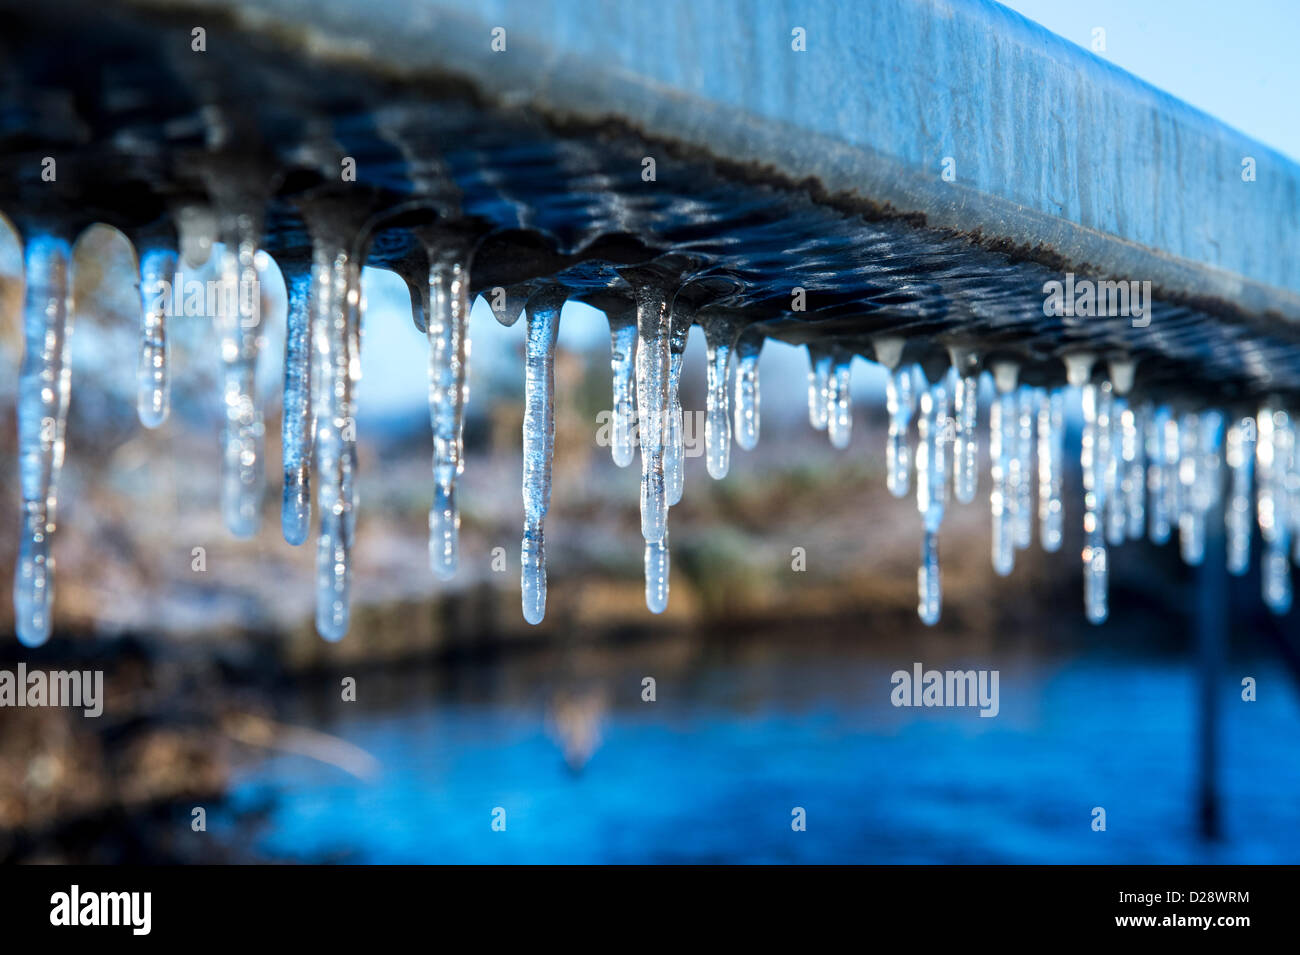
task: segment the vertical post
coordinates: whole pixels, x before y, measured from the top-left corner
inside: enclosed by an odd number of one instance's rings
[[[1219,742],[1219,701],[1217,686],[1222,669],[1227,627],[1225,544],[1223,525],[1210,514],[1206,522],[1205,558],[1197,570],[1197,603],[1195,619],[1199,671],[1198,770],[1198,820],[1202,839],[1215,840],[1222,834],[1218,780]]]

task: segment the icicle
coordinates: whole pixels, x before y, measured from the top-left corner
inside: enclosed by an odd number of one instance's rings
[[[760,427],[760,410],[758,368],[763,339],[760,335],[742,334],[736,346],[737,364],[735,383],[735,422],[737,443],[743,450],[751,450],[757,445]]]
[[[1233,576],[1243,576],[1249,568],[1251,544],[1251,487],[1254,470],[1256,425],[1253,418],[1246,416],[1230,426],[1227,433],[1226,457],[1231,476],[1230,497],[1225,513],[1227,540],[1227,570]]]
[[[978,482],[977,458],[978,454],[977,421],[978,359],[974,352],[953,348],[950,352],[953,367],[959,377],[954,392],[954,418],[953,483],[954,496],[960,503],[969,503],[974,500]]]
[[[1124,516],[1126,536],[1131,540],[1141,539],[1145,532],[1145,504],[1146,484],[1145,435],[1151,412],[1150,406],[1145,404],[1135,409],[1126,409],[1121,422],[1121,454],[1124,464],[1124,477],[1122,483],[1124,498]]]
[[[175,218],[180,256],[186,268],[197,269],[208,263],[217,237],[217,220],[211,209],[201,205],[186,205],[179,209]]]
[[[1085,494],[1085,513],[1084,520],[1085,542],[1082,556],[1084,564],[1084,595],[1086,616],[1091,623],[1100,624],[1108,618],[1108,557],[1103,524],[1106,511],[1106,468],[1110,459],[1112,395],[1110,383],[1096,384],[1089,382],[1082,389],[1083,425],[1081,461]]]
[[[993,368],[998,394],[990,410],[990,447],[992,488],[990,496],[992,523],[992,563],[994,571],[1000,576],[1008,576],[1014,568],[1015,522],[1018,486],[1015,482],[1014,459],[1019,437],[1015,391],[1017,368],[1013,363],[999,363]]]
[[[454,244],[430,249],[429,310],[427,314],[427,336],[429,344],[429,379],[428,398],[433,441],[434,500],[429,512],[429,558],[432,571],[440,578],[447,579],[454,575],[458,567],[460,515],[456,497],[456,483],[464,468],[463,437],[465,407],[468,399],[469,323],[470,304],[469,281],[463,250]]]
[[[667,297],[664,288],[654,285],[643,285],[637,289],[638,346],[636,356],[637,389],[642,468],[641,499],[642,538],[648,542],[661,541],[667,526],[667,505],[664,466],[666,431],[665,425],[669,408],[670,335]]]
[[[887,382],[887,410],[889,414],[889,424],[886,462],[888,490],[896,497],[904,497],[908,492],[911,456],[908,440],[908,430],[913,412],[914,394],[914,365],[907,365],[893,369]]]
[[[222,297],[216,318],[224,372],[223,397],[224,402],[222,508],[226,527],[238,537],[250,537],[258,530],[264,479],[263,440],[264,423],[254,395],[255,375],[261,340],[260,285],[256,261],[260,224],[256,217],[246,213],[229,213],[223,232],[225,244],[220,266]]]
[[[736,332],[735,323],[731,316],[710,316],[704,326],[707,349],[707,387],[705,437],[707,471],[712,478],[721,479],[729,472],[731,429],[729,402],[730,392],[731,359]]]
[[[1181,504],[1178,515],[1181,556],[1185,563],[1195,566],[1201,563],[1204,555],[1204,516],[1199,506],[1198,489],[1205,481],[1200,475],[1201,459],[1200,451],[1201,439],[1201,423],[1198,414],[1188,412],[1183,414],[1180,423],[1180,454],[1178,463],[1179,499]]]
[[[562,289],[545,289],[529,299],[525,309],[527,322],[525,405],[523,427],[523,493],[525,520],[521,552],[521,586],[523,616],[528,623],[538,625],[544,618],[547,592],[544,533],[544,521],[550,503],[555,424],[554,409],[554,354],[564,293]]]
[[[1062,544],[1064,513],[1062,491],[1063,475],[1062,466],[1064,435],[1064,393],[1058,389],[1049,393],[1043,390],[1038,391],[1038,461],[1039,493],[1038,509],[1041,545],[1045,552],[1057,552]]]
[[[313,303],[313,270],[285,267],[289,294],[285,350],[282,432],[283,485],[281,515],[282,532],[285,540],[295,546],[303,543],[309,534],[311,505],[311,463],[313,435],[311,379]]]
[[[1033,511],[1032,506],[1032,456],[1035,443],[1035,428],[1036,422],[1034,389],[1021,385],[1016,393],[1017,411],[1016,446],[1012,464],[1011,484],[1015,488],[1014,531],[1014,546],[1018,549],[1029,548],[1032,538]]]
[[[148,428],[158,428],[166,419],[170,409],[169,354],[166,326],[166,315],[172,284],[177,272],[177,253],[172,249],[152,248],[142,254],[140,282],[142,312],[141,341],[137,371],[137,410],[141,423]]]
[[[666,530],[662,541],[645,542],[644,568],[647,608],[653,613],[658,614],[663,613],[667,606],[669,594],[669,563],[668,534]]]
[[[673,506],[680,502],[684,489],[684,465],[685,461],[683,427],[683,416],[679,393],[681,371],[689,332],[695,318],[695,309],[684,301],[674,302],[671,312],[670,323],[668,389],[668,415],[665,424],[664,468],[665,500],[668,506]]]
[[[71,373],[69,347],[74,315],[69,274],[71,253],[66,240],[39,233],[28,240],[25,251],[26,290],[23,311],[25,350],[20,372],[17,404],[19,465],[22,500],[22,529],[15,571],[14,596],[15,629],[20,642],[29,647],[42,645],[51,635],[55,564],[51,546],[55,535],[58,482],[64,459]]]
[[[1261,536],[1264,546],[1261,558],[1261,582],[1264,602],[1275,615],[1283,615],[1290,611],[1292,601],[1290,554],[1290,536],[1289,503],[1286,491],[1286,471],[1294,450],[1294,434],[1288,412],[1269,406],[1262,407],[1257,418],[1257,510]]]
[[[312,280],[314,288],[311,339],[311,401],[315,432],[313,444],[319,529],[316,560],[316,628],[325,640],[337,641],[347,633],[350,615],[351,555],[355,522],[355,446],[354,389],[359,371],[360,269],[343,242],[314,239]]]
[[[633,424],[636,412],[635,373],[635,352],[637,333],[634,308],[624,309],[611,309],[607,314],[611,336],[611,364],[613,383],[611,438],[611,453],[614,463],[619,467],[626,467],[631,464],[634,455]]]
[[[943,377],[922,393],[920,403],[921,412],[918,422],[919,437],[916,460],[917,486],[917,507],[923,518],[924,532],[921,562],[918,572],[918,615],[924,624],[933,625],[939,620],[941,609],[941,581],[938,550],[938,535],[944,512],[947,466],[943,423],[950,414],[947,380]]]
[[[1147,477],[1150,517],[1148,525],[1149,540],[1156,544],[1164,544],[1170,536],[1173,518],[1171,506],[1170,489],[1174,476],[1171,470],[1172,462],[1169,455],[1171,433],[1176,458],[1177,438],[1177,423],[1172,419],[1169,409],[1163,406],[1154,410],[1147,423],[1146,450],[1149,461]]]
[[[851,370],[852,354],[838,351],[832,356],[832,365],[827,386],[827,429],[832,446],[842,450],[848,447],[850,441],[852,422],[851,383]]]
[[[810,361],[810,369],[808,377],[808,396],[810,425],[817,430],[827,430],[829,419],[829,394],[832,365],[832,356],[829,350],[817,345],[809,344],[808,349]]]

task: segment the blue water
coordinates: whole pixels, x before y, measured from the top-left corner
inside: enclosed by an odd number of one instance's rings
[[[339,714],[326,730],[370,751],[383,767],[368,783],[305,757],[282,755],[248,766],[234,786],[227,819],[260,809],[268,813],[250,848],[264,858],[388,863],[673,862],[1091,863],[1300,862],[1300,706],[1285,673],[1270,666],[1230,664],[1221,681],[1223,841],[1201,842],[1195,828],[1195,681],[1185,661],[1098,658],[1027,660],[1001,669],[1001,713],[989,720],[970,709],[905,709],[889,704],[889,673],[911,661],[811,659],[722,660],[660,679],[658,702],[640,702],[640,678],[629,672],[606,677],[600,744],[581,772],[569,769],[548,719],[544,691],[522,701],[448,701],[445,694],[427,694],[388,712],[365,712],[343,702],[325,708]],[[1248,674],[1259,681],[1259,701],[1241,702],[1239,680]],[[791,830],[792,807],[806,809],[807,830]],[[1107,831],[1092,831],[1092,809],[1106,808]],[[490,828],[495,807],[505,809],[506,831]]]

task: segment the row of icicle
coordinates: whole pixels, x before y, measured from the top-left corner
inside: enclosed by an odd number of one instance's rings
[[[1144,536],[1163,544],[1177,527],[1183,559],[1197,565],[1205,556],[1207,521],[1224,513],[1228,570],[1240,576],[1248,569],[1254,509],[1264,546],[1261,574],[1265,604],[1279,615],[1290,609],[1292,544],[1300,561],[1300,453],[1291,416],[1275,405],[1227,424],[1219,411],[1183,412],[1128,402],[1132,363],[1111,362],[1109,378],[1094,382],[1088,355],[1067,359],[1069,389],[1020,386],[1014,363],[991,364],[997,396],[987,411],[993,569],[1002,576],[1012,572],[1016,551],[1029,547],[1035,518],[1044,551],[1062,546],[1065,403],[1076,391],[1081,396],[1085,612],[1094,624],[1107,619],[1108,548]],[[282,532],[289,544],[302,544],[309,534],[313,491],[318,515],[315,627],[325,640],[340,640],[349,626],[352,546],[357,508],[355,403],[362,321],[361,269],[348,243],[317,236],[309,269],[287,273],[289,297],[284,375]],[[610,314],[613,385],[612,458],[621,468],[632,464],[637,428],[641,453],[641,512],[647,607],[656,614],[666,609],[669,591],[668,512],[682,497],[684,458],[679,383],[687,335],[698,319],[707,339],[706,465],[713,479],[727,475],[734,417],[736,443],[753,449],[759,434],[758,362],[762,341],[728,315],[697,314],[660,285],[638,285],[634,309]],[[54,563],[51,551],[70,388],[69,344],[73,315],[70,246],[63,239],[38,234],[25,245],[24,353],[18,399],[23,532],[13,594],[18,636],[26,646],[41,645],[50,635]],[[941,617],[938,532],[949,497],[968,504],[977,495],[979,362],[971,351],[952,349],[952,367],[930,383],[915,364],[903,364],[900,338],[876,340],[875,357],[888,369],[886,483],[893,496],[906,497],[913,477],[923,530],[917,613],[929,625]],[[464,468],[463,424],[467,399],[469,276],[463,255],[431,250],[428,282],[429,408],[433,439],[433,500],[429,515],[429,558],[434,574],[448,579],[458,567],[457,480]],[[549,506],[554,435],[554,353],[565,292],[556,285],[535,293],[526,304],[521,591],[523,616],[536,625],[546,607],[545,518]],[[240,537],[257,532],[264,484],[263,421],[253,390],[261,316],[241,297],[239,309],[217,317],[223,371],[222,512],[227,528]],[[141,423],[155,429],[168,417],[170,390],[166,311],[157,307],[157,284],[178,269],[175,249],[149,247],[140,257],[142,317],[137,402]],[[813,346],[809,391],[809,420],[840,449],[848,446],[852,421],[849,352]],[[234,216],[222,232],[221,280],[233,289],[257,276],[256,220]],[[1228,468],[1226,503],[1221,466]]]

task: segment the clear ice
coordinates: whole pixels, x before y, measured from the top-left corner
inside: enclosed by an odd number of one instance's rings
[[[521,592],[523,615],[528,624],[540,624],[545,615],[547,592],[544,531],[544,521],[550,504],[555,425],[554,394],[554,356],[564,294],[553,290],[544,290],[531,297],[526,306],[527,338],[525,348],[525,402],[523,426],[523,473],[522,488],[525,518],[521,552]]]
[[[311,461],[314,432],[311,383],[312,372],[313,270],[309,268],[286,270],[288,298],[283,396],[282,439],[282,460],[283,482],[281,517],[282,535],[287,542],[296,546],[305,542],[310,530],[311,500]]]
[[[65,239],[39,233],[29,238],[25,250],[26,289],[23,307],[24,355],[20,371],[17,404],[19,465],[22,502],[22,528],[15,570],[14,599],[15,625],[19,641],[30,648],[44,644],[51,634],[55,564],[51,546],[55,535],[58,482],[64,459],[71,372],[69,350],[74,314],[70,273],[71,251]]]
[[[622,310],[611,309],[607,315],[611,334],[612,401],[611,454],[613,461],[618,467],[628,467],[632,462],[634,455],[633,429],[636,413],[635,370],[635,352],[637,340],[637,328],[634,309]]]
[[[914,407],[914,365],[904,365],[891,370],[886,386],[887,410],[889,417],[886,457],[886,477],[888,490],[896,497],[902,497],[908,494],[911,459],[908,432]]]
[[[760,401],[758,368],[763,338],[741,334],[736,346],[735,409],[736,442],[743,450],[751,450],[757,446],[760,428]]]
[[[436,576],[446,579],[454,575],[458,567],[460,515],[456,495],[456,483],[464,468],[463,437],[465,407],[468,399],[469,323],[470,304],[469,279],[462,254],[459,249],[447,248],[431,252],[428,285],[427,337],[429,345],[428,400],[433,442],[434,497],[429,512],[429,557],[431,569]],[[542,606],[544,611],[544,571],[543,567]],[[538,528],[540,554],[540,522]]]
[[[647,542],[661,541],[666,531],[668,508],[664,465],[666,434],[665,426],[669,410],[670,339],[668,298],[663,288],[653,285],[645,285],[637,289],[637,315],[638,343],[636,358],[637,395],[642,467],[641,504],[642,537]]]
[[[705,435],[707,471],[713,479],[722,479],[728,474],[730,461],[731,427],[729,400],[731,364],[735,327],[729,317],[712,317],[704,323],[707,352],[707,385]]]
[[[170,409],[170,374],[166,321],[170,289],[177,270],[178,255],[174,250],[165,248],[149,248],[142,253],[140,263],[140,284],[142,309],[141,342],[137,371],[137,410],[140,421],[147,428],[158,428],[166,419]]]

